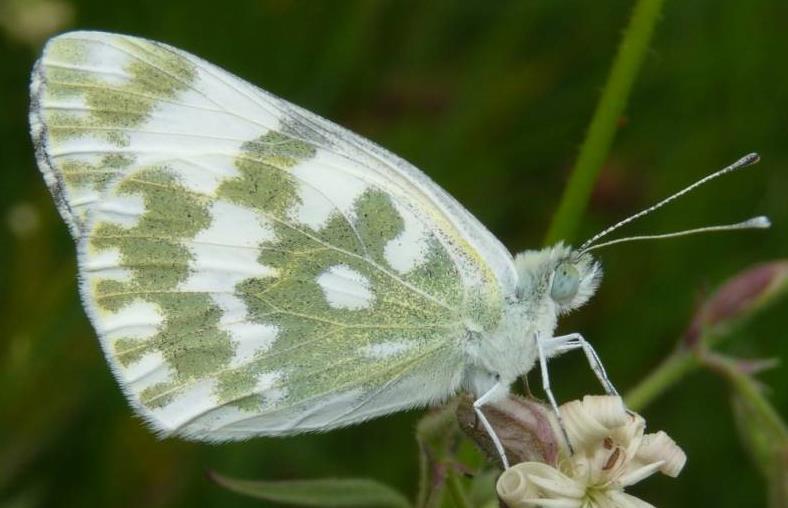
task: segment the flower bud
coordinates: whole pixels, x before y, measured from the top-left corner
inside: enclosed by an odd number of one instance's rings
[[[560,444],[562,439],[556,429],[555,419],[552,409],[535,400],[515,395],[511,395],[506,399],[483,406],[482,411],[494,429],[503,446],[510,463],[535,461],[553,465],[557,463]],[[469,395],[461,398],[457,411],[457,416],[460,427],[485,453],[493,462],[498,463],[500,459],[491,438],[481,424],[473,408],[473,400]]]

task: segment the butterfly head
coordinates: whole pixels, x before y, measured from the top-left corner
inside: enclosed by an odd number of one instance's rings
[[[517,255],[515,259],[515,264],[518,274],[518,282],[515,297],[522,301],[543,301],[547,299],[554,304],[558,314],[564,314],[581,306],[594,294],[602,276],[601,266],[591,255],[577,251],[560,243],[554,246],[536,251],[526,251]]]

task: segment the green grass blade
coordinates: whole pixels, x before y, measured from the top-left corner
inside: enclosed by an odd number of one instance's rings
[[[617,124],[626,106],[634,82],[648,48],[664,0],[638,0],[629,24],[625,32],[600,99],[598,103],[579,153],[576,163],[546,237],[546,244],[551,245],[560,240],[571,240],[576,231],[582,215],[587,205],[597,175],[608,154],[614,138]]]

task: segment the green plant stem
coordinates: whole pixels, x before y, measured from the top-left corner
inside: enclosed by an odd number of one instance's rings
[[[437,477],[443,469],[443,463],[447,460],[448,449],[456,430],[456,421],[455,416],[456,400],[453,400],[440,409],[430,412],[421,419],[417,425],[416,434],[419,450],[419,484],[416,502],[416,508],[427,508],[440,501],[444,484],[443,478]]]
[[[696,354],[686,349],[680,349],[664,360],[660,365],[644,378],[624,396],[627,407],[635,411],[641,410],[674,384],[690,372],[698,368],[700,363]]]
[[[617,125],[628,101],[632,87],[646,53],[664,0],[638,0],[628,26],[625,31],[606,83],[583,142],[574,168],[546,237],[546,242],[549,246],[560,240],[570,240],[575,233],[581,217],[586,207],[597,175],[609,152],[615,133]]]
[[[756,381],[749,375],[741,371],[735,360],[718,354],[708,354],[704,360],[704,364],[727,379],[735,390],[758,414],[761,420],[769,426],[774,436],[778,436],[785,442],[788,438],[788,429],[779,414],[772,405],[763,395]]]
[[[700,367],[707,367],[723,375],[743,398],[755,409],[776,434],[788,440],[788,429],[779,414],[763,395],[752,377],[747,375],[741,371],[734,360],[712,352],[696,353],[690,350],[683,349],[676,352],[669,357],[625,395],[626,406],[634,411],[640,411],[664,392],[689,373]]]
[[[466,493],[459,476],[454,470],[449,470],[447,478],[447,487],[454,504],[457,508],[474,508]]]

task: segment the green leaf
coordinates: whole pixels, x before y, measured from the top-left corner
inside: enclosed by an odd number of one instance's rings
[[[382,483],[368,479],[331,479],[272,481],[257,481],[236,479],[210,472],[209,477],[218,484],[234,492],[256,498],[286,504],[308,507],[410,508],[411,504],[401,493]]]

